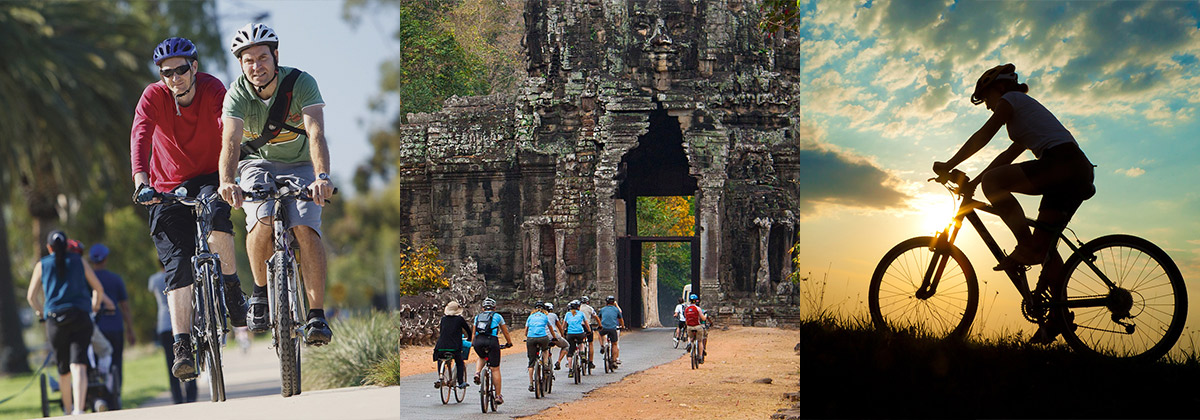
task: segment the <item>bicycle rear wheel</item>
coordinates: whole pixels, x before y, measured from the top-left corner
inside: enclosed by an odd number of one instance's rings
[[[281,380],[281,396],[288,397],[299,393],[299,366],[300,338],[293,319],[290,298],[291,292],[288,288],[289,279],[293,274],[291,265],[283,252],[277,252],[272,260],[275,266],[274,272],[276,289],[274,318],[275,316],[274,331],[277,354],[280,360]]]
[[[692,370],[698,369],[699,365],[699,359],[700,353],[699,346],[700,348],[698,333],[696,339],[694,339],[692,345],[690,349],[690,361]]]
[[[488,413],[489,399],[491,396],[491,386],[490,373],[487,372],[489,368],[485,364],[480,376],[480,399],[481,409],[483,413]]]
[[[551,393],[553,385],[554,379],[554,375],[551,369],[548,363],[543,364],[543,374],[545,377],[545,393]]]
[[[1145,239],[1127,235],[1109,235],[1088,242],[1065,262],[1063,280],[1058,285],[1051,299],[1059,304],[1052,309],[1060,324],[1065,341],[1078,352],[1106,358],[1147,362],[1158,360],[1172,348],[1182,333],[1187,313],[1187,300],[1185,283],[1176,265],[1162,249]],[[1070,308],[1082,299],[1102,299],[1102,304]],[[1118,287],[1112,290],[1101,280],[1101,274]]]
[[[916,237],[904,241],[894,247],[883,257],[873,273],[869,289],[868,304],[873,323],[877,329],[896,331],[909,331],[927,334],[938,339],[959,339],[965,337],[970,328],[977,309],[979,295],[975,272],[965,256],[956,246],[946,245],[949,253],[936,290],[932,296],[920,297],[917,294],[932,263],[935,271],[938,264],[935,258],[944,257],[945,253],[935,252],[930,248],[936,239],[932,237]]]
[[[448,384],[458,385],[454,381],[454,376],[452,361],[440,361],[441,368],[439,369],[441,381],[440,393],[442,402],[444,405],[449,403],[452,391],[452,386],[448,386]]]

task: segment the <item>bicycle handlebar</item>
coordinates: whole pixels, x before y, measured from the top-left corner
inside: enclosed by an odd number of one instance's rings
[[[934,178],[929,178],[929,182],[936,182],[943,185],[953,193],[965,197],[972,197],[976,184],[971,183],[971,178],[963,171],[956,169],[952,169],[951,171],[944,173],[937,174],[938,176]]]
[[[309,197],[307,186],[303,184],[298,177],[291,175],[281,175],[276,177],[274,190],[270,188],[264,189],[258,189],[245,192],[246,202],[260,202],[275,199],[285,198],[290,196],[302,201],[313,201],[310,195]],[[338,188],[334,187],[332,194],[336,195],[338,192]],[[325,200],[328,204],[331,201]]]

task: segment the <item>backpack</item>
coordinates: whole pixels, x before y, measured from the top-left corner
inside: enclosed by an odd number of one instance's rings
[[[292,92],[296,80],[303,72],[298,69],[294,69],[277,85],[276,99],[269,110],[268,115],[260,136],[255,140],[241,144],[240,159],[244,159],[249,155],[254,154],[276,136],[285,128],[300,135],[307,135],[305,130],[290,126],[284,122],[292,100]]]
[[[699,307],[695,305],[690,305],[684,309],[685,323],[689,326],[696,326],[700,325],[700,318],[701,312]]]
[[[475,321],[475,335],[478,337],[483,336],[485,337],[494,335],[491,329],[493,318],[496,315],[495,312],[486,312],[480,315],[488,314],[487,318],[482,320],[480,316],[476,316]]]

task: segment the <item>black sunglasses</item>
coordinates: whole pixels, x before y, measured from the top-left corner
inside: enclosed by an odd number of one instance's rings
[[[174,68],[168,68],[160,69],[160,75],[165,78],[170,78],[173,74],[181,76],[191,70],[191,64],[185,64]]]

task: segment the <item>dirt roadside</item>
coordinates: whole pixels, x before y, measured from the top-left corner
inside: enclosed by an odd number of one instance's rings
[[[750,419],[770,418],[778,409],[788,407],[791,403],[783,397],[785,393],[798,391],[800,357],[793,350],[799,339],[799,331],[768,328],[732,327],[727,330],[717,330],[710,334],[708,358],[699,370],[691,370],[689,358],[682,357],[672,362],[630,375],[621,382],[594,390],[581,400],[557,405],[527,419],[579,419],[602,413],[608,418],[667,419],[691,418]],[[683,355],[683,347],[674,350],[667,341],[663,346],[663,351],[676,351]],[[771,384],[755,382],[770,377]]]

